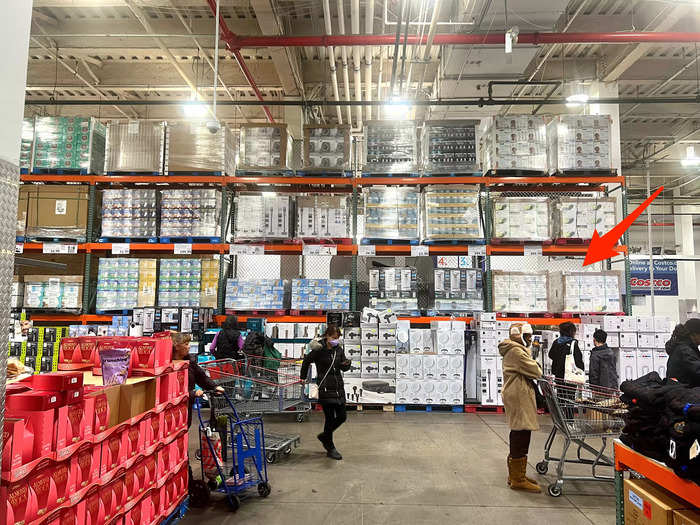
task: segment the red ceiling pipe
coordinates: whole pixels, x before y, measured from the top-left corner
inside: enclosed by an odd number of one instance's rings
[[[264,103],[265,101],[257,85],[240,52],[240,47],[232,44],[236,39],[235,35],[231,32],[222,16],[219,16],[219,26],[221,39],[225,41],[228,49],[234,56],[249,85],[253,90],[258,100]],[[268,120],[268,122],[274,124],[275,121],[268,107],[264,104],[262,108]],[[215,17],[216,15],[216,0],[207,0],[209,6]]]
[[[700,32],[641,32],[597,33],[566,33],[521,33],[518,38],[518,43],[535,45],[550,44],[613,44],[636,43],[679,43],[700,42]],[[396,35],[325,35],[291,36],[284,35],[274,36],[242,36],[234,35],[229,32],[227,43],[234,48],[256,48],[260,47],[349,46],[394,45],[396,41]],[[505,40],[504,33],[490,33],[488,34],[438,34],[434,36],[433,45],[486,45],[503,44]],[[427,35],[420,36],[408,35],[407,45],[425,45],[428,39]],[[403,43],[404,37],[400,36],[400,43]]]

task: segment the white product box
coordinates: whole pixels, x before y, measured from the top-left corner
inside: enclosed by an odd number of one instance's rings
[[[409,355],[409,377],[415,379],[423,379],[423,355]],[[398,363],[397,368],[398,370]]]
[[[434,330],[433,331],[433,347],[436,353],[441,354],[451,354],[451,329],[443,326]]]
[[[510,334],[509,329],[500,329],[495,332],[497,341],[499,343],[510,338]]]
[[[450,375],[449,379],[456,380],[463,380],[465,371],[465,355],[454,355],[449,357],[449,363]]]
[[[483,322],[484,321],[480,322],[478,326],[480,330],[489,331],[493,331],[497,330],[497,324],[495,321]]]
[[[430,326],[431,330],[451,330],[452,328],[452,321],[446,320],[434,320],[430,322]]]
[[[450,356],[444,355],[438,355],[436,361],[436,376],[438,379],[445,380],[451,378],[450,361]]]
[[[656,345],[656,333],[638,333],[638,346],[641,350],[641,348],[654,348]]]
[[[590,351],[594,348],[594,344],[593,342],[588,340],[584,340],[580,346],[580,348],[583,352],[583,350]]]
[[[603,316],[603,330],[609,333],[612,332],[621,332],[621,316]]]
[[[396,395],[395,399],[397,404],[409,404],[409,396],[411,391],[410,384],[413,381],[402,379],[396,379]]]
[[[361,363],[362,368],[361,373],[361,378],[374,378],[379,377],[379,362],[375,360],[362,360]]]
[[[424,379],[422,382],[421,388],[423,395],[423,403],[431,405],[434,404],[438,404],[438,400],[439,392],[437,391],[437,387],[440,382],[435,380],[428,380]]]
[[[511,321],[504,321],[498,320],[496,324],[497,324],[496,328],[498,329],[496,330],[504,330],[508,331],[509,330],[511,325]]]
[[[395,344],[396,334],[396,325],[394,324],[389,325],[381,324],[379,326],[379,344]]]
[[[368,379],[349,378],[344,381],[345,385],[346,399],[347,403],[366,403],[389,404],[394,404],[396,398],[397,382],[393,379],[368,378]]]
[[[496,322],[497,318],[496,317],[496,313],[494,312],[481,312],[478,314],[478,318],[480,322]]]
[[[467,329],[467,325],[466,321],[456,320],[452,320],[451,323],[451,329],[453,330],[457,330],[463,332]]]
[[[584,370],[586,374],[588,374],[590,369],[590,361],[591,351],[593,350],[585,349],[580,353],[582,353],[582,357],[584,364]]]
[[[430,329],[410,329],[410,353],[429,353],[433,351],[432,332]]]
[[[379,359],[390,359],[394,360],[396,355],[396,347],[388,345],[379,345],[378,349],[378,353]]]
[[[360,342],[362,338],[361,337],[361,327],[347,327],[343,329],[343,337],[345,342]]]
[[[478,400],[479,382],[478,374],[480,353],[475,349],[468,351],[465,357],[464,395],[466,399],[474,400]]]
[[[293,351],[294,347],[293,343],[275,343],[275,348],[279,351],[283,358],[293,358]]]
[[[348,343],[344,343],[344,350],[345,354],[348,359],[359,359],[362,355],[362,348],[360,344]]]
[[[631,350],[621,349],[619,354],[618,365],[618,373],[620,381],[633,380],[637,378],[637,350]]]
[[[630,332],[620,332],[620,348],[634,348],[638,347],[638,338],[636,332],[628,333]]]
[[[671,318],[667,316],[654,316],[654,332],[660,332],[669,333],[673,331],[673,326]]]
[[[425,395],[423,391],[423,381],[418,380],[416,381],[411,381],[409,384],[409,390],[407,398],[408,398],[407,403],[412,404],[425,404]]]
[[[378,375],[382,378],[395,378],[396,374],[396,363],[395,359],[381,359],[378,361],[379,369]]]
[[[396,371],[396,379],[406,379],[411,377],[410,368],[410,360],[411,356],[404,354],[398,354],[395,361]]]
[[[343,373],[343,377],[357,378],[361,377],[362,369],[362,364],[361,360],[356,360],[352,359],[351,362],[350,369]]]
[[[615,332],[611,333],[608,333],[608,335],[606,343],[610,348],[619,348],[620,346],[620,340],[619,333]]]
[[[447,404],[452,405],[462,405],[464,402],[464,386],[462,381],[453,380],[447,382],[449,386],[449,395]]]
[[[500,395],[498,376],[498,358],[494,357],[482,357],[480,359],[480,378],[479,385],[480,387],[479,398],[482,405],[492,406],[497,405]]]
[[[293,357],[296,359],[300,359],[305,355],[306,351],[307,344],[303,343],[294,343]]]
[[[424,379],[436,379],[438,376],[437,364],[437,360],[438,356],[434,355],[422,355],[422,371]]]
[[[638,318],[635,316],[619,316],[620,324],[620,332],[636,332],[638,329]]]
[[[396,351],[399,353],[408,353],[410,348],[410,321],[406,320],[401,320],[397,322],[396,329]]]
[[[640,348],[637,353],[637,377],[643,376],[653,371],[654,370],[653,357],[653,350],[650,348]]]
[[[362,350],[361,355],[362,359],[372,359],[376,360],[379,356],[379,347],[375,344],[371,344],[363,343],[361,348]]]
[[[654,365],[654,369],[659,375],[662,379],[666,377],[667,366],[667,362],[669,357],[665,350],[655,349],[653,353]]]
[[[655,332],[654,323],[654,317],[640,317],[636,320],[638,321],[637,332]]]
[[[379,330],[378,325],[374,324],[363,323],[361,327],[361,338],[362,342],[378,343],[379,337]]]
[[[485,339],[480,340],[479,351],[481,355],[498,355],[498,343],[496,339]]]
[[[453,328],[450,335],[450,342],[451,354],[459,354],[464,355],[465,351],[465,346],[464,337],[465,329]]]
[[[665,349],[666,342],[671,338],[672,334],[670,333],[656,333],[655,336],[655,342],[654,347],[658,349]]]
[[[589,338],[592,340],[594,332],[600,327],[598,325],[588,324],[582,324],[582,334],[584,338],[585,339]]]
[[[450,381],[444,380],[435,381],[435,388],[434,399],[433,404],[442,405],[446,405],[450,404],[449,400],[451,396],[450,395]]]

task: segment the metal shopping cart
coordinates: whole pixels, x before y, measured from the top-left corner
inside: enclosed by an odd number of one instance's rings
[[[275,368],[267,368],[251,364],[246,360],[221,360],[202,363],[201,366],[218,386],[222,386],[239,413],[247,415],[260,415],[282,413],[291,413],[296,415],[297,421],[303,421],[311,406],[304,393],[303,385],[299,377],[300,365],[294,361],[266,358],[266,362]],[[300,434],[283,434],[267,432],[265,436],[266,446],[266,460],[272,464],[282,455],[289,455],[300,443]],[[213,413],[217,415],[230,414],[230,408],[223,398],[213,396],[210,401]]]
[[[554,497],[561,496],[564,480],[577,480],[614,482],[613,475],[601,475],[596,472],[598,467],[614,467],[614,460],[605,454],[608,439],[617,437],[624,425],[623,416],[626,412],[626,408],[619,398],[620,394],[618,390],[608,389],[587,384],[578,385],[570,383],[564,385],[556,383],[553,377],[538,380],[537,384],[546,401],[547,406],[552,418],[553,428],[545,443],[543,460],[536,465],[536,470],[543,475],[547,473],[549,462],[557,462],[557,480],[548,486],[548,493]],[[564,476],[564,467],[566,463],[577,463],[591,466],[592,476]],[[557,434],[561,434],[564,440],[561,456],[557,458],[551,455],[551,449]],[[601,438],[602,445],[597,449],[584,440],[594,437]],[[572,444],[577,446],[576,458],[567,459],[567,453]],[[592,458],[581,456],[584,451],[592,454]]]
[[[214,430],[203,420],[200,400],[196,399],[194,404],[199,422],[201,457],[201,468],[202,480],[193,481],[190,490],[193,505],[202,506],[208,501],[210,489],[225,494],[230,507],[235,512],[240,506],[240,497],[255,487],[262,498],[267,497],[271,492],[265,459],[266,449],[262,418],[240,419],[231,399],[225,393],[212,395],[212,399],[221,399],[229,408],[226,427]],[[221,443],[229,443],[225,447],[227,454],[222,455]],[[223,431],[225,439],[220,439]],[[205,483],[203,479],[208,479],[210,483]]]

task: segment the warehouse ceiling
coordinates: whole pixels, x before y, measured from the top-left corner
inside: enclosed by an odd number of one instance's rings
[[[84,101],[139,101],[137,105],[27,105],[26,114],[94,115],[103,118],[184,118],[179,102],[191,99],[194,87],[203,101],[212,99],[215,21],[207,0],[35,0],[27,84],[27,100]],[[619,96],[699,96],[698,50],[696,44],[591,44],[517,45],[506,55],[502,45],[453,45],[412,46],[398,47],[396,85],[405,99],[485,97],[489,80],[562,81],[561,86],[498,86],[494,95],[521,98],[564,97],[571,81],[617,83]],[[410,12],[409,35],[427,35],[434,11],[437,33],[501,33],[516,25],[521,33],[543,32],[700,31],[700,2],[693,0],[638,1],[627,0],[405,0]],[[240,49],[242,57],[264,100],[334,99],[331,64],[335,65],[339,99],[357,99],[356,80],[360,79],[359,99],[387,100],[394,56],[394,45],[353,48],[297,47]],[[688,145],[695,145],[700,157],[700,104],[621,104],[620,108],[622,163],[633,187],[645,188],[644,165],[651,162],[652,185],[678,186],[683,195],[700,194],[699,169],[680,166]],[[237,35],[325,35],[324,0],[221,0],[221,13],[230,31]],[[328,0],[332,35],[352,32],[394,35],[402,1],[398,0]],[[417,119],[474,117],[501,113],[561,113],[569,110],[562,106],[515,105],[483,108],[458,106],[420,107],[413,114]],[[218,100],[255,101],[257,96],[234,58],[221,41]],[[379,108],[353,108],[315,107],[306,118],[345,121],[379,117]],[[217,116],[234,126],[242,122],[264,122],[266,118],[261,106],[219,106]],[[273,119],[283,122],[291,115],[289,107],[270,106]],[[153,100],[177,102],[171,105],[142,105]],[[371,80],[368,84],[367,65],[371,61]],[[373,7],[371,24],[365,23]]]

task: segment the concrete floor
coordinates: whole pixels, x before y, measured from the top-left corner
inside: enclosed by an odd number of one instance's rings
[[[265,500],[255,496],[244,501],[235,515],[219,497],[207,509],[190,509],[182,524],[344,525],[397,524],[484,524],[487,519],[494,524],[587,524],[615,524],[615,503],[612,483],[588,482],[565,482],[563,495],[558,498],[549,497],[545,491],[555,467],[550,464],[550,475],[537,475],[533,466],[542,459],[544,442],[551,427],[549,417],[541,416],[541,431],[534,433],[530,451],[528,475],[537,479],[545,492],[534,495],[510,490],[506,484],[506,466],[508,429],[503,415],[432,413],[385,413],[374,411],[349,412],[348,422],[335,434],[335,442],[345,459],[339,462],[327,458],[315,436],[322,429],[322,413],[312,413],[309,421],[299,424],[290,417],[274,416],[265,418],[266,430],[302,434],[301,446],[290,455],[267,469],[273,493]],[[591,468],[571,464],[566,473],[588,475]],[[194,477],[200,476],[197,465]]]

